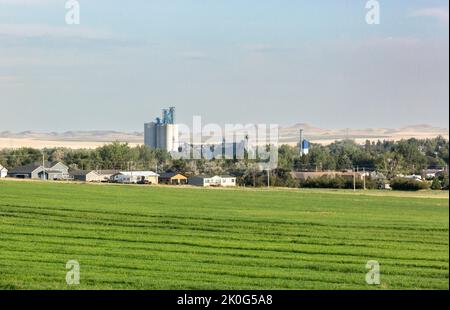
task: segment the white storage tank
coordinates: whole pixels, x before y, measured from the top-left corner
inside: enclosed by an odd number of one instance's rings
[[[179,146],[178,137],[178,126],[175,124],[167,124],[166,127],[166,150],[169,151],[177,151]]]

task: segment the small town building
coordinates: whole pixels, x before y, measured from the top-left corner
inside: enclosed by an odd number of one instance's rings
[[[0,178],[5,178],[7,176],[8,172],[8,171],[4,166],[0,165]]]
[[[119,170],[95,170],[95,171],[101,178],[102,179],[101,182],[109,182],[112,180],[112,176],[120,172]]]
[[[159,179],[159,183],[161,184],[180,185],[187,184],[188,182],[188,178],[182,174],[171,172],[168,173],[164,173],[160,174]]]
[[[89,170],[77,170],[79,171],[74,171],[70,172],[70,176],[71,176],[73,180],[77,181],[88,182],[102,182],[104,181],[104,177],[95,171],[93,170],[87,171]]]
[[[194,176],[189,178],[188,180],[188,184],[196,186],[209,187],[232,187],[236,186],[236,177],[226,175],[222,176],[205,176],[201,175],[199,176]]]
[[[156,173],[152,171],[122,171],[113,175],[111,178],[112,181],[117,183],[130,184],[158,184],[159,175]]]
[[[402,178],[418,181],[422,181],[422,179],[423,181],[422,176],[414,174],[410,175],[405,175],[407,176],[400,175],[400,177],[404,177]]]
[[[14,168],[8,172],[8,176],[16,178],[27,179],[35,179],[58,180],[66,180],[70,178],[70,176],[68,172],[69,168],[65,165],[60,162],[46,162],[43,167],[41,163],[34,163]]]
[[[443,169],[427,169],[422,171],[422,178],[425,179],[432,179],[436,177],[438,177],[444,173],[445,173]]]

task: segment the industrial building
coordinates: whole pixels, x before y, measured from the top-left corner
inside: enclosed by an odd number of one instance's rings
[[[144,126],[144,137],[145,145],[153,149],[160,149],[164,150],[168,152],[173,152],[178,151],[179,145],[179,137],[178,126],[175,122],[175,107],[171,107],[168,109],[163,109],[162,118],[156,118],[155,122],[146,123]]]
[[[213,144],[199,144],[195,145],[184,142],[185,143],[179,143],[179,150],[178,155],[186,158],[190,158],[191,156],[196,159],[209,159],[207,160],[224,158],[229,159],[243,159],[246,152],[251,155],[253,155],[255,151],[252,147],[248,146],[248,141],[244,140],[238,142],[225,142]]]

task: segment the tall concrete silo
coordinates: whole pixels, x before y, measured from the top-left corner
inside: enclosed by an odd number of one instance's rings
[[[145,144],[151,148],[156,148],[165,150],[169,152],[173,151],[177,151],[179,147],[179,138],[178,125],[174,123],[175,119],[175,109],[176,108],[172,107],[168,109],[163,109],[162,118],[157,118],[156,122],[145,124],[144,136]]]
[[[164,124],[160,124],[156,126],[156,137],[157,141],[156,148],[166,150],[166,127]]]
[[[178,136],[179,136],[178,130],[178,126],[175,124],[167,124],[166,127],[166,138],[165,136],[166,144],[166,149],[169,151],[177,151],[179,146]]]
[[[151,148],[157,148],[157,125],[155,122],[152,122],[144,124],[144,144]]]

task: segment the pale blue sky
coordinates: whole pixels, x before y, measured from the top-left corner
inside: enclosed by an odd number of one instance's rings
[[[288,125],[301,122],[328,128],[394,127],[424,123],[448,128],[449,118],[449,32],[448,1],[426,0],[381,1],[381,25],[365,24],[365,0],[305,1],[273,0],[153,0],[81,0],[81,26],[65,25],[65,0],[0,0],[0,114],[7,116],[1,118],[0,131],[42,130],[51,131],[108,129],[113,130],[142,131],[142,124],[158,116],[162,107],[177,106],[179,122],[189,123],[194,115],[202,115],[204,122],[220,123],[261,122]]]

